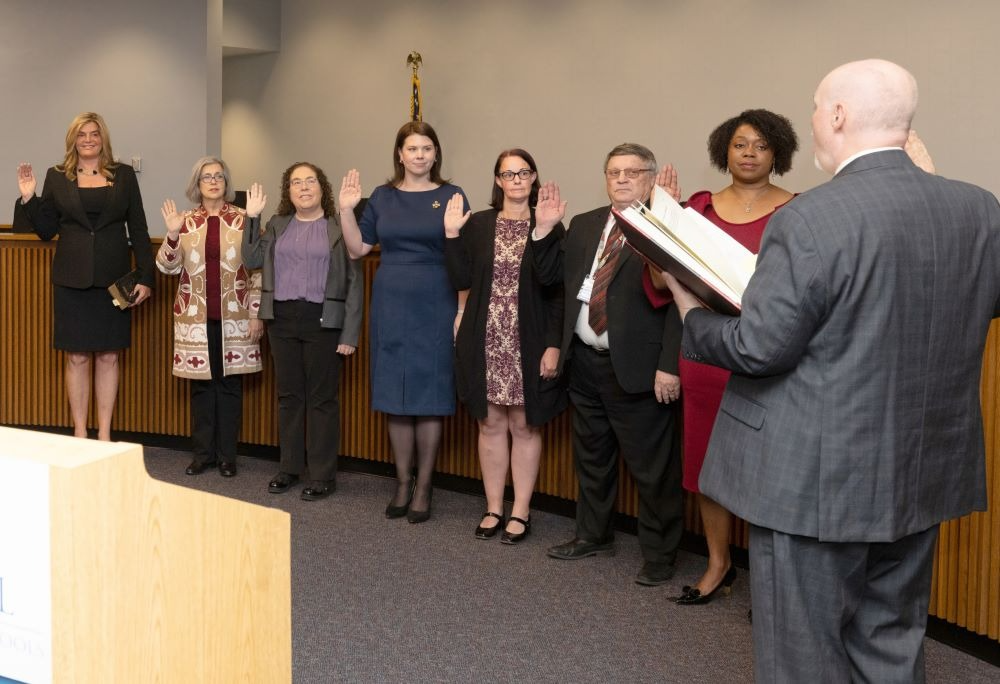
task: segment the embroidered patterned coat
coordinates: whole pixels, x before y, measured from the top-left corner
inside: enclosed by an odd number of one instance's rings
[[[205,247],[208,227],[208,214],[204,207],[185,213],[176,248],[164,240],[157,254],[156,261],[158,269],[168,275],[181,275],[174,303],[174,350],[172,371],[175,376],[197,380],[211,379],[207,337],[207,324]],[[249,320],[257,317],[260,298],[260,272],[250,272],[244,267],[241,254],[243,231],[246,215],[242,209],[225,203],[220,213],[220,253],[222,348],[224,375],[258,372],[263,368],[259,344],[250,342]]]

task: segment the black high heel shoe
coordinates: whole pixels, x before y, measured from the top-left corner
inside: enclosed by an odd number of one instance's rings
[[[410,482],[409,493],[406,502],[402,505],[394,505],[391,500],[385,511],[385,517],[391,519],[400,518],[406,516],[412,499],[415,486],[415,482],[411,478]]]
[[[731,587],[737,576],[736,568],[731,565],[729,569],[725,574],[720,583],[711,591],[706,594],[702,594],[699,589],[686,586],[683,594],[674,601],[679,605],[703,605],[711,602],[717,593],[721,590],[724,595],[728,595],[731,591]]]
[[[523,519],[512,515],[509,519],[508,523],[511,521],[521,523],[524,527],[523,531],[519,533],[510,533],[505,529],[501,537],[501,543],[506,544],[516,544],[523,540],[529,533],[531,528],[530,517],[527,519]]]
[[[484,527],[480,525],[476,527],[475,534],[476,539],[489,539],[495,536],[498,530],[503,526],[504,522],[503,515],[489,511],[486,511],[483,515],[483,517],[492,517],[497,519],[498,523],[491,527]]]
[[[430,519],[431,515],[431,503],[433,488],[428,492],[427,501],[427,510],[417,510],[410,508],[406,515],[408,522],[412,524],[423,523]]]

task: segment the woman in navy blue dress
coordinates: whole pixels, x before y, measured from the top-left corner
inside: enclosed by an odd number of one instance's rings
[[[406,516],[410,523],[425,522],[430,516],[432,475],[443,432],[443,417],[454,413],[453,332],[459,303],[445,267],[443,217],[449,198],[462,190],[441,178],[441,148],[432,126],[415,120],[404,125],[397,133],[393,153],[394,177],[373,191],[358,223],[353,213],[362,196],[359,173],[352,169],[343,180],[340,196],[341,223],[346,245],[353,259],[361,258],[379,243],[382,257],[374,280],[370,312],[370,335],[372,408],[387,414],[389,437],[397,468],[397,489],[385,512],[390,519]]]

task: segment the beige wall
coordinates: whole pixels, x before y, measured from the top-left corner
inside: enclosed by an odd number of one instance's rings
[[[0,7],[0,90],[4,95],[2,125],[4,142],[0,147],[0,223],[10,223],[17,194],[16,164],[31,161],[41,184],[46,168],[63,160],[66,128],[78,112],[90,110],[101,113],[109,125],[115,154],[127,162],[133,155],[143,158],[139,180],[151,233],[163,234],[159,206],[167,195],[181,200],[192,162],[211,148],[206,59],[207,42],[221,40],[221,21],[216,21],[216,36],[210,36],[206,20],[207,2],[221,4],[221,0],[173,0],[167,4],[148,0],[104,0],[100,3],[3,1]],[[218,151],[221,130],[214,134],[214,151]],[[214,92],[220,92],[221,65]]]
[[[825,179],[812,165],[808,126],[813,86],[828,69],[846,60],[877,54],[906,64],[921,82],[922,102],[916,126],[930,146],[942,173],[1000,191],[994,168],[995,115],[1000,106],[994,71],[1000,52],[990,32],[1000,23],[1000,6],[988,0],[957,0],[946,6],[896,0],[875,3],[847,0],[838,5],[774,0],[716,2],[625,0],[615,2],[544,0],[331,3],[320,0],[184,0],[109,0],[93,7],[67,2],[0,2],[0,92],[5,93],[0,173],[8,173],[7,201],[0,201],[0,224],[11,221],[17,162],[30,161],[41,170],[61,159],[66,126],[77,112],[93,108],[107,117],[120,158],[143,157],[140,179],[152,234],[163,234],[157,208],[167,196],[179,200],[193,159],[221,148],[241,187],[258,178],[267,184],[275,208],[280,171],[293,160],[310,159],[323,165],[335,182],[348,167],[359,167],[367,192],[389,174],[393,133],[408,116],[409,73],[404,60],[411,49],[422,52],[425,117],[442,134],[446,173],[465,188],[477,210],[486,204],[496,152],[518,144],[535,153],[544,178],[560,181],[573,214],[604,202],[601,161],[608,148],[626,139],[642,142],[679,167],[684,191],[723,186],[724,178],[708,168],[704,147],[708,132],[723,119],[747,107],[764,106],[791,117],[803,142],[792,173],[780,182],[791,190],[804,190]],[[279,49],[275,53],[230,58],[218,63],[226,45],[231,51]]]
[[[724,177],[708,168],[704,144],[712,127],[746,107],[766,107],[791,118],[802,142],[791,173],[779,182],[793,191],[805,190],[826,178],[813,168],[809,124],[814,86],[831,67],[853,59],[881,55],[911,68],[921,85],[921,104],[915,126],[930,146],[941,173],[1000,191],[992,160],[998,147],[993,120],[1000,107],[995,71],[1000,51],[991,33],[1000,23],[1000,6],[989,0],[958,0],[945,5],[902,0],[825,3],[779,0],[717,2],[626,0],[616,2],[517,0],[496,3],[471,1],[330,3],[319,0],[291,0],[282,3],[280,53],[226,59],[223,80],[223,151],[240,182],[264,181],[274,209],[281,170],[294,160],[309,159],[323,166],[336,184],[347,168],[359,167],[366,194],[389,174],[393,134],[408,115],[409,73],[404,60],[411,50],[421,51],[425,118],[439,130],[445,154],[445,172],[466,190],[476,209],[486,206],[495,156],[504,146],[524,146],[536,156],[544,179],[558,180],[573,214],[606,201],[600,171],[604,153],[615,144],[629,139],[650,145],[662,161],[678,165],[684,192],[724,186]]]

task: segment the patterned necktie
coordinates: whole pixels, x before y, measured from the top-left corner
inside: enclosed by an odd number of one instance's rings
[[[608,236],[594,279],[589,305],[589,325],[600,336],[607,328],[607,289],[617,264],[624,241],[622,232],[616,221]]]

